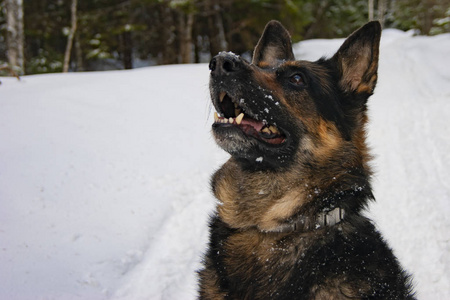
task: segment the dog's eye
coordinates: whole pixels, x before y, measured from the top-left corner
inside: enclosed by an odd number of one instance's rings
[[[304,85],[304,81],[302,75],[298,74],[294,74],[296,75],[291,76],[289,80],[291,84],[298,86],[299,86],[299,87]]]

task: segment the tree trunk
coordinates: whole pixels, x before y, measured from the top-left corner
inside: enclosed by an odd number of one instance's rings
[[[212,57],[216,55],[221,51],[227,50],[228,46],[225,36],[225,31],[219,1],[215,0],[208,1],[209,8],[208,8],[211,14],[208,18],[209,32],[210,52]]]
[[[200,52],[202,51],[203,47],[203,38],[198,38],[198,35],[195,31],[193,34],[194,40],[194,44],[193,42],[194,48],[194,62],[196,63],[200,63]]]
[[[24,74],[25,71],[24,66],[24,38],[23,15],[23,0],[6,0],[6,4],[7,34],[7,54],[9,65],[20,75]]]
[[[218,37],[218,43],[221,50],[227,50],[228,46],[228,44],[225,37],[225,33],[222,15],[221,13],[221,9],[219,3],[214,4],[214,9],[216,13],[215,20],[215,24],[218,34],[217,39]]]
[[[374,0],[368,0],[368,19],[369,21],[373,21],[374,19]]]
[[[303,39],[311,39],[313,36],[318,35],[318,29],[317,29],[319,26],[323,21],[325,14],[328,10],[331,5],[331,1],[322,1],[318,4],[318,7],[315,11],[314,15],[315,21],[309,26],[304,35]]]
[[[429,35],[432,27],[433,27],[433,6],[436,4],[435,1],[428,0],[423,2],[423,7],[424,5],[423,13],[419,14],[419,19],[420,17],[423,19],[422,24],[422,33],[426,35]]]
[[[180,40],[180,49],[181,63],[192,63],[192,34],[194,19],[194,14],[189,12],[186,16],[184,13],[180,13],[179,31],[181,35]]]
[[[378,0],[378,19],[381,24],[382,27],[384,27],[385,17],[386,12],[387,8],[387,5],[386,0]]]
[[[72,47],[75,34],[77,26],[77,0],[72,0],[71,9],[71,26],[68,37],[68,40],[65,53],[64,59],[63,72],[68,73],[71,54]]]
[[[80,72],[83,71],[84,71],[83,54],[82,52],[80,43],[79,38],[79,34],[76,34],[74,42],[75,42],[75,46],[76,64],[76,71]]]
[[[125,69],[132,69],[133,67],[133,63],[132,54],[133,50],[132,41],[132,33],[129,31],[124,31],[121,36],[122,50],[122,60],[124,68]]]
[[[177,52],[179,47],[176,43],[176,35],[173,30],[177,28],[177,23],[176,18],[174,21],[174,13],[169,4],[169,0],[164,0],[162,5],[160,5],[160,12],[161,20],[159,23],[159,28],[162,47],[159,54],[159,64],[173,64],[178,63],[179,55]]]

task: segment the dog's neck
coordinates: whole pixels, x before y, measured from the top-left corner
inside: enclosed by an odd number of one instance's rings
[[[370,186],[366,177],[347,170],[328,179],[320,178],[320,182],[312,181],[312,176],[303,170],[290,170],[278,173],[265,171],[251,172],[243,170],[235,160],[231,158],[214,176],[212,182],[213,191],[216,197],[221,202],[218,206],[218,213],[221,219],[231,227],[236,229],[255,228],[263,232],[275,232],[308,231],[329,226],[334,226],[342,221],[345,213],[358,211],[371,196]],[[346,201],[350,194],[352,199],[360,199],[355,202]],[[360,179],[359,183],[355,178]],[[319,185],[322,189],[317,188]]]

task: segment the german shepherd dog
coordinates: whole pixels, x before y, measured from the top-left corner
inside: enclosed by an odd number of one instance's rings
[[[365,142],[366,104],[376,85],[381,27],[378,22],[370,22],[349,36],[333,57],[312,62],[295,60],[289,33],[278,21],[271,21],[267,25],[255,49],[251,63],[232,53],[221,52],[210,61],[210,92],[216,112],[212,131],[217,144],[232,156],[213,176],[211,182],[213,193],[218,200],[217,211],[211,220],[209,248],[205,256],[203,269],[199,271],[199,299],[414,299],[410,280],[391,250],[374,226],[362,213],[368,202],[374,199],[369,181],[371,174],[369,164],[370,156]]]

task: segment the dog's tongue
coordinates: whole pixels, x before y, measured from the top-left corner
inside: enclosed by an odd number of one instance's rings
[[[255,120],[256,119],[248,118],[246,115],[242,120],[240,125],[243,126],[249,126],[251,127],[257,132],[261,131],[265,124],[263,122]]]
[[[263,122],[247,117],[244,117],[241,122],[239,126],[247,135],[252,136],[259,139],[261,138],[260,133],[260,132],[265,125]]]

